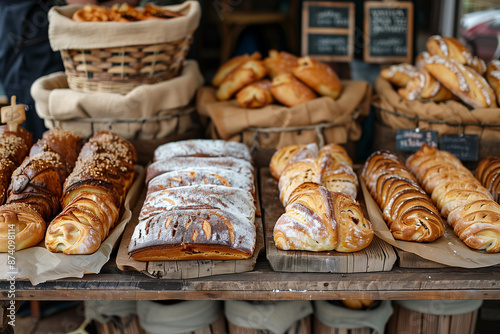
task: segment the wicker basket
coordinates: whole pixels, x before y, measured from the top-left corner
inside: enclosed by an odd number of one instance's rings
[[[168,43],[153,45],[132,46],[84,50],[73,49],[69,50],[61,50],[61,54],[68,80],[68,85],[72,89],[84,92],[105,92],[125,94],[137,86],[144,84],[152,84],[170,79],[179,75],[190,46],[192,39],[192,34],[182,39]]]

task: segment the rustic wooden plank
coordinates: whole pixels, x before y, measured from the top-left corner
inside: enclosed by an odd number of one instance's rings
[[[334,251],[322,252],[294,251],[283,251],[276,248],[274,244],[273,235],[274,224],[285,211],[279,199],[279,193],[277,180],[272,177],[267,167],[260,170],[260,194],[262,201],[264,220],[266,247],[266,256],[273,270],[284,272],[321,272],[344,273],[386,271],[391,270],[397,258],[392,246],[391,246],[375,237],[373,242],[366,248],[360,251],[352,253],[342,253]],[[358,200],[365,215],[367,215],[363,200],[361,193]]]

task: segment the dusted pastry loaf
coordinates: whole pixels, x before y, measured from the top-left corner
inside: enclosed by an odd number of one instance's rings
[[[500,252],[500,211],[492,196],[462,164],[458,159],[451,154],[428,146],[424,144],[421,149],[407,159],[406,163],[419,180],[435,202],[443,217],[447,217],[447,222],[453,229],[455,233],[465,244],[474,249],[484,250],[493,253]]]
[[[129,252],[132,258],[139,261],[190,260],[208,259],[212,260],[243,259],[251,257],[255,248],[256,238],[254,186],[254,173],[248,148],[244,144],[215,140],[195,140],[170,143],[159,147],[155,153],[156,161],[148,167],[146,180],[147,186],[147,195],[139,215],[139,220],[129,245]]]
[[[60,203],[64,182],[75,163],[76,157],[81,147],[82,137],[70,131],[56,128],[44,133],[43,137],[31,148],[29,156],[23,162],[13,173],[11,182],[8,191],[7,205],[0,207],[0,213],[4,218],[0,224],[5,225],[15,224],[21,228],[16,235],[17,249],[34,246],[44,238],[46,226],[46,222],[55,216],[60,210]],[[13,213],[17,208],[21,212]]]
[[[48,227],[45,242],[46,247],[53,252],[62,252],[66,254],[91,254],[98,249],[118,219],[121,205],[133,181],[135,173],[134,165],[137,161],[136,153],[132,144],[113,133],[108,131],[102,131],[95,134],[82,148],[74,169],[65,181],[62,200],[63,211],[54,218]]]
[[[444,226],[439,212],[425,192],[418,184],[415,178],[400,159],[392,153],[385,151],[376,151],[366,161],[362,174],[368,189],[383,212],[383,217],[395,239],[407,241],[428,242],[434,241],[444,234]]]
[[[360,207],[353,199],[343,193],[330,191],[326,188],[314,183],[302,183],[292,194],[286,208],[286,212],[278,220],[275,225],[273,234],[276,247],[283,250],[329,251],[334,250],[341,252],[355,252],[363,249],[371,243],[374,231],[371,224],[363,215]]]

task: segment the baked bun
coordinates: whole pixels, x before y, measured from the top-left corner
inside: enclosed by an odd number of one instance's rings
[[[248,60],[242,65],[238,67],[234,70],[223,80],[218,89],[216,93],[217,98],[222,101],[228,100],[236,93],[244,87],[250,84],[263,78],[267,74],[267,70],[263,64],[263,62],[258,60]]]
[[[469,49],[458,40],[452,37],[444,37],[437,35],[435,35],[428,38],[426,45],[428,51],[431,55],[436,56],[447,59],[452,59],[459,64],[466,65],[471,63],[473,56]]]
[[[286,213],[281,216],[276,223],[273,232],[275,245],[279,249],[288,250],[328,251],[335,250],[341,252],[354,252],[366,248],[371,242],[374,234],[372,225],[363,215],[362,211],[358,204],[349,196],[339,192],[332,192],[320,185],[313,183],[304,183],[293,191],[286,207]]]
[[[223,80],[234,70],[245,63],[250,60],[260,60],[262,55],[258,52],[256,52],[251,55],[246,54],[239,56],[233,58],[221,66],[219,68],[214,76],[212,80],[212,86],[219,87]]]
[[[473,69],[479,74],[483,76],[484,76],[487,70],[486,62],[485,64],[484,60],[476,56],[474,56],[468,65],[469,66]]]
[[[498,60],[492,60],[488,65],[486,74],[486,78],[492,89],[494,90],[497,101],[500,105],[500,61]]]
[[[433,56],[425,60],[424,66],[430,73],[434,77],[454,94],[459,97],[462,101],[474,108],[488,108],[497,106],[493,90],[484,78],[470,67],[461,64],[452,59],[447,59],[437,56]]]
[[[417,75],[411,78],[406,87],[398,89],[398,94],[405,98],[407,100],[412,101],[417,99],[430,100],[437,102],[445,101],[456,98],[450,91],[432,76],[430,74],[427,70],[423,69],[424,70],[419,70]]]
[[[273,102],[273,98],[270,90],[271,84],[270,80],[265,79],[249,85],[240,90],[236,95],[236,99],[239,105],[244,108],[260,108],[265,106]]]
[[[13,203],[0,206],[0,253],[4,253],[14,249],[9,249],[9,240],[13,240],[9,236],[10,225],[15,225],[15,246],[15,250],[20,250],[37,245],[43,238],[45,234],[46,224],[44,220],[34,208],[27,204],[23,203]]]
[[[292,54],[282,51],[279,52],[275,50],[270,50],[268,57],[264,59],[264,63],[268,71],[270,77],[273,78],[280,74],[286,73],[291,74],[292,72],[292,68],[298,64],[298,57]]]
[[[397,65],[393,65],[388,68],[384,69],[380,72],[380,76],[393,84],[398,87],[405,87],[408,83],[412,77],[416,76],[418,72],[417,68],[415,66],[405,63]]]
[[[273,79],[272,84],[270,89],[273,96],[276,100],[285,105],[289,107],[295,106],[314,99],[318,96],[307,86],[298,80],[293,76],[289,74],[280,74]]]
[[[298,66],[293,67],[292,70],[293,75],[303,82],[319,94],[323,96],[328,96],[336,99],[340,95],[342,88],[341,83],[337,75],[330,66],[315,60],[309,57],[303,57],[298,59]]]

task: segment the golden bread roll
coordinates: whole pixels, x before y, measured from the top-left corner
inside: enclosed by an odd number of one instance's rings
[[[338,98],[342,90],[342,85],[335,71],[328,65],[308,57],[303,57],[298,59],[298,65],[292,68],[292,72],[294,76],[318,93],[319,95],[332,97],[334,99]]]
[[[479,75],[480,73],[483,77],[487,70],[486,62],[485,64],[484,60],[476,56],[474,56],[468,65],[470,67],[476,71]]]
[[[431,56],[429,52],[425,51],[419,53],[415,59],[415,67],[417,70],[421,70],[424,69],[424,60],[430,57]]]
[[[435,102],[445,101],[456,98],[447,88],[439,83],[427,70],[423,69],[424,70],[419,70],[417,75],[411,78],[406,87],[398,89],[398,94],[404,97],[406,100],[411,101],[418,99],[431,100]]]
[[[236,99],[239,105],[244,108],[260,108],[272,103],[273,99],[270,89],[271,85],[271,81],[266,79],[249,85],[240,90],[236,95]]]
[[[332,192],[324,187],[314,183],[303,183],[291,195],[290,200],[286,207],[286,213],[281,216],[276,223],[273,232],[275,245],[278,249],[287,250],[328,251],[334,250],[341,252],[354,252],[366,248],[371,242],[374,234],[372,225],[363,215],[360,207],[351,197],[339,192]]]
[[[351,309],[356,310],[360,310],[367,309],[376,301],[374,300],[341,300],[342,304],[348,308]]]
[[[393,84],[398,87],[405,87],[408,83],[412,77],[416,76],[418,71],[416,67],[412,65],[405,63],[397,65],[393,65],[388,68],[384,69],[380,72],[380,76]]]
[[[244,87],[265,77],[267,70],[263,64],[263,62],[258,60],[249,60],[231,72],[225,78],[221,83],[216,93],[218,100],[224,101],[229,99],[236,93]]]
[[[397,156],[387,151],[376,151],[366,161],[362,174],[368,189],[383,212],[383,218],[395,239],[407,241],[426,242],[434,241],[444,234],[444,226],[438,211],[425,192],[418,184],[414,176]]]
[[[464,172],[464,167],[457,158],[451,158],[449,153],[428,146],[424,144],[421,149],[407,159],[406,163],[411,170],[416,172],[417,177],[421,183],[432,177],[436,181],[428,184],[426,189],[441,210],[442,216],[446,217],[448,223],[453,229],[455,234],[469,247],[475,249],[493,253],[500,252],[500,208],[487,189],[480,185],[471,172]],[[481,166],[480,175],[485,167]]]
[[[37,245],[44,237],[46,228],[46,224],[44,220],[33,207],[24,203],[13,203],[0,206],[0,253],[4,253],[10,251],[23,249]],[[12,225],[15,225],[15,244],[9,244],[9,231]]]
[[[272,84],[270,89],[273,96],[276,100],[285,105],[289,107],[295,106],[314,99],[318,96],[307,86],[298,80],[293,76],[289,74],[281,74],[272,79]]]
[[[314,158],[318,157],[318,149],[317,144],[313,143],[306,145],[290,145],[283,148],[275,152],[272,157],[270,163],[270,170],[271,174],[274,178],[279,179],[284,169],[290,164],[303,159]]]
[[[221,66],[219,68],[214,76],[212,80],[212,86],[219,87],[225,78],[233,71],[245,63],[250,60],[260,60],[262,55],[258,52],[256,52],[251,55],[246,54],[239,56],[233,58]]]
[[[490,156],[481,160],[478,165],[476,169],[476,177],[481,183],[492,195],[494,201],[499,202],[500,200],[500,157]]]
[[[458,63],[464,65],[470,64],[473,58],[472,54],[468,48],[455,38],[451,37],[446,37],[435,35],[428,38],[426,45],[428,51],[431,55],[436,56],[447,59],[452,59]]]
[[[424,66],[430,73],[434,77],[443,85],[464,102],[474,108],[488,108],[497,106],[493,90],[485,79],[471,68],[463,65],[451,59],[447,59],[437,56],[433,56],[425,60]]]
[[[275,77],[280,74],[286,73],[291,74],[292,72],[292,68],[298,64],[298,60],[299,58],[292,54],[282,51],[279,52],[275,50],[269,50],[269,56],[263,60],[268,72],[271,79]]]

